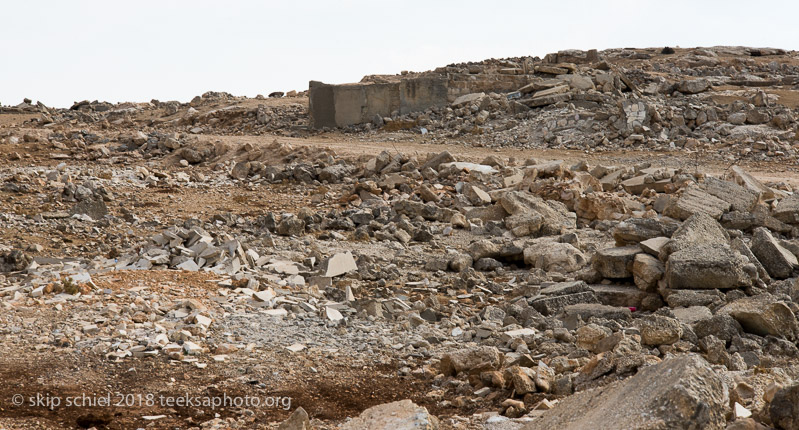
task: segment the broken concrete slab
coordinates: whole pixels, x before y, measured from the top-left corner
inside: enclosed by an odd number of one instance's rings
[[[613,230],[612,234],[618,246],[634,244],[650,239],[658,237],[669,237],[679,228],[680,224],[672,219],[644,218],[630,218],[619,223]]]
[[[429,413],[426,408],[417,405],[410,400],[407,399],[390,403],[375,406],[365,410],[361,415],[351,420],[344,423],[340,428],[342,430],[362,430],[366,429],[383,430],[437,430],[440,426],[437,418]]]
[[[726,305],[718,310],[717,314],[730,315],[739,322],[744,331],[761,336],[769,335],[786,338],[790,340],[796,339],[799,334],[799,325],[797,325],[796,316],[786,304],[770,294],[765,293],[755,296],[742,298]]]
[[[349,251],[342,253],[338,253],[329,258],[326,262],[324,268],[324,277],[328,277],[331,278],[345,274],[349,272],[358,270],[358,268],[354,258],[351,252]]]
[[[785,279],[791,276],[795,269],[799,268],[799,262],[794,254],[782,246],[771,234],[767,229],[761,227],[754,230],[752,241],[751,251],[766,270],[770,276],[776,279]]]
[[[738,166],[733,166],[730,170],[730,174],[734,181],[745,188],[757,194],[761,200],[771,200],[775,198],[775,193],[768,187]]]
[[[799,224],[799,193],[783,198],[776,206],[773,212],[773,216],[780,221],[789,224]]]
[[[606,278],[613,279],[629,278],[633,276],[633,263],[635,255],[642,252],[641,248],[637,245],[630,245],[632,246],[609,248],[598,250],[594,256],[592,262],[594,269]]]
[[[745,257],[734,251],[726,244],[699,244],[679,250],[670,255],[666,264],[665,279],[671,289],[726,289],[744,287],[752,285],[751,273],[744,267],[749,263]]]
[[[759,200],[758,194],[743,187],[733,182],[725,181],[711,177],[707,177],[702,184],[702,188],[711,195],[720,199],[730,204],[732,210],[744,212],[748,212],[752,210]]]
[[[559,428],[575,430],[585,430],[601,428],[611,430],[654,428],[709,429],[719,430],[725,428],[728,397],[725,383],[706,361],[695,353],[685,356],[670,358],[658,364],[643,368],[636,375],[601,388],[576,394],[559,402],[555,407],[523,428],[523,430],[546,430]]]
[[[695,185],[685,188],[679,198],[671,200],[663,213],[667,216],[681,220],[685,220],[695,214],[700,213],[708,215],[714,219],[719,220],[723,214],[730,210],[731,204],[714,196]]]
[[[520,191],[513,191],[504,194],[499,202],[506,212],[512,215],[522,214],[531,212],[539,214],[543,219],[543,223],[541,227],[541,234],[546,235],[550,235],[561,234],[576,228],[576,213],[570,212],[564,204],[556,201],[546,200],[532,194]]]

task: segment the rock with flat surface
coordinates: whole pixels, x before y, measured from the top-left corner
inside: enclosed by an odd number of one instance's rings
[[[774,192],[768,187],[738,166],[733,166],[730,170],[732,179],[737,183],[747,189],[758,194],[759,198],[765,200],[769,200],[775,197]]]
[[[750,275],[745,269],[747,262],[746,258],[734,251],[726,244],[702,244],[682,249],[670,255],[666,265],[665,278],[670,289],[725,289],[752,286],[752,280]]]
[[[350,251],[343,253],[337,253],[327,260],[325,268],[325,274],[322,276],[329,277],[333,277],[345,274],[351,271],[354,271],[358,269],[354,258]]]
[[[501,363],[502,357],[497,348],[489,346],[482,346],[473,348],[465,348],[458,351],[446,354],[442,357],[439,366],[441,373],[448,375],[456,375],[462,372],[468,372],[476,368],[498,369]]]
[[[794,194],[781,200],[776,206],[773,212],[773,216],[778,220],[788,224],[799,224],[799,194]]]
[[[752,210],[759,200],[758,194],[743,187],[734,182],[726,181],[710,177],[707,177],[701,187],[710,194],[730,204],[733,210],[744,212],[748,212]]]
[[[617,279],[628,278],[633,276],[632,272],[635,255],[641,252],[640,246],[635,245],[623,247],[609,248],[598,250],[593,259],[593,266],[604,278]]]
[[[695,94],[700,93],[706,91],[710,88],[710,82],[706,79],[701,78],[697,79],[684,80],[677,85],[677,90],[682,93],[687,94]]]
[[[676,199],[671,200],[669,204],[664,211],[664,215],[681,220],[685,220],[695,214],[700,213],[708,215],[716,220],[720,219],[722,215],[730,209],[730,203],[716,197],[696,186],[693,185],[686,188],[680,196]]]
[[[499,202],[506,212],[512,215],[528,213],[538,214],[542,217],[543,221],[539,232],[544,235],[552,235],[561,234],[565,232],[576,228],[576,214],[569,211],[563,203],[549,200],[545,200],[529,193],[518,191],[505,193]]]
[[[570,316],[574,317],[579,316],[583,321],[587,321],[592,317],[617,320],[629,320],[631,317],[631,312],[629,308],[604,305],[600,304],[581,303],[581,304],[570,305],[565,307],[563,311],[567,318]]]
[[[799,267],[799,262],[794,254],[780,245],[766,228],[761,227],[754,230],[753,236],[751,250],[758,260],[764,267],[770,276],[776,279],[784,279],[790,277],[795,269]]]
[[[361,415],[343,424],[339,429],[344,430],[437,430],[439,427],[438,419],[434,416],[429,414],[426,408],[417,405],[410,400],[407,399],[390,403],[375,406],[365,410]]]
[[[667,359],[662,362],[642,369],[634,376],[597,389],[578,393],[561,401],[553,408],[523,428],[523,430],[546,430],[555,429],[588,430],[603,429],[607,430],[656,429],[720,430],[726,427],[725,414],[728,408],[728,396],[726,387],[720,376],[699,355],[691,354]]]
[[[659,255],[662,248],[670,239],[666,237],[656,237],[654,238],[645,240],[639,243],[639,245],[644,252],[648,254],[656,257]]]
[[[761,336],[769,335],[786,338],[793,341],[799,333],[799,326],[797,326],[796,316],[786,304],[770,294],[765,293],[755,296],[741,298],[719,309],[717,314],[730,315],[739,322],[744,331]]]
[[[648,254],[642,253],[635,255],[632,272],[636,286],[643,291],[655,292],[658,282],[663,276],[665,272],[665,266],[660,260]]]
[[[678,250],[686,248],[691,248],[700,245],[721,245],[729,243],[729,234],[716,220],[705,214],[700,213],[692,216],[685,221],[673,234],[670,241],[662,246],[659,257],[663,261],[672,253]]]
[[[622,246],[632,244],[636,244],[646,240],[658,237],[669,237],[679,228],[679,223],[672,220],[649,218],[631,218],[619,223],[613,230],[613,236],[618,246]]]
[[[548,272],[553,271],[564,273],[569,273],[577,271],[583,268],[589,261],[580,250],[568,243],[550,242],[539,241],[538,243],[534,243],[524,250],[524,259],[525,263],[535,268],[539,268]]]

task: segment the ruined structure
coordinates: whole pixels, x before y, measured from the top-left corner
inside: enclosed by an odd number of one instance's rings
[[[381,117],[391,116],[392,112],[406,114],[448,104],[447,82],[444,77],[416,77],[400,79],[390,82],[372,82],[332,85],[312,80],[309,84],[309,101],[310,123],[313,128],[332,127],[342,127],[371,121],[377,114]]]

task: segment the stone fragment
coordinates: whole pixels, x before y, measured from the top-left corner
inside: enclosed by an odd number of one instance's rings
[[[665,266],[660,260],[648,254],[643,253],[635,254],[632,271],[636,286],[643,291],[647,291],[651,292],[655,291],[659,280],[662,279],[665,272]]]
[[[739,322],[744,331],[761,336],[771,335],[792,340],[796,339],[799,332],[795,314],[786,304],[770,294],[766,293],[755,296],[742,298],[730,303],[718,310],[718,314],[729,315]]]
[[[351,252],[347,250],[347,252],[335,254],[326,261],[324,268],[324,274],[323,276],[331,278],[345,274],[349,272],[358,270],[358,268],[354,258]]]
[[[641,252],[641,248],[636,245],[623,247],[609,248],[598,250],[594,256],[592,263],[594,268],[605,278],[616,279],[629,278],[633,276],[633,263],[636,255]]]
[[[309,417],[306,411],[302,407],[298,407],[285,421],[278,425],[277,430],[312,430]]]
[[[673,199],[665,209],[663,214],[676,219],[685,220],[695,214],[700,213],[708,215],[716,220],[720,219],[722,215],[730,209],[731,205],[727,202],[714,196],[695,185],[691,185],[683,190],[682,194],[677,199]]]
[[[684,80],[680,82],[677,86],[677,90],[682,93],[687,94],[695,94],[700,93],[706,91],[710,88],[710,84],[708,80],[701,78],[696,79]]]
[[[768,411],[771,421],[776,428],[786,430],[794,430],[799,429],[799,384],[795,384],[779,389],[768,407]]]
[[[501,356],[497,348],[489,346],[482,346],[480,347],[462,349],[458,351],[446,354],[442,358],[439,364],[440,371],[445,375],[456,375],[462,372],[467,372],[477,368],[487,368],[484,370],[498,370],[502,360]]]
[[[766,228],[760,227],[755,229],[753,234],[751,250],[758,260],[764,267],[770,276],[776,279],[784,279],[790,277],[795,269],[799,267],[799,262],[795,255],[780,245]]]
[[[773,216],[778,220],[788,224],[799,224],[799,193],[781,199],[777,204],[773,212]]]
[[[437,418],[429,413],[426,408],[417,405],[409,399],[383,404],[367,409],[357,417],[344,423],[339,430],[363,430],[367,429],[374,430],[437,430],[439,427],[439,422]]]
[[[711,195],[720,199],[730,204],[732,210],[744,212],[748,212],[752,210],[759,199],[758,194],[743,187],[733,182],[720,180],[712,177],[706,177],[701,187]]]
[[[667,359],[657,364],[643,368],[631,377],[600,388],[575,394],[560,401],[555,407],[525,426],[523,430],[565,429],[584,430],[601,428],[610,430],[655,428],[706,429],[720,430],[726,427],[725,415],[728,399],[726,386],[720,377],[705,360],[694,353]]]
[[[678,341],[682,335],[683,331],[679,321],[675,319],[659,315],[651,315],[635,320],[635,324],[640,330],[642,344],[651,346],[668,345],[672,344]]]
[[[659,237],[670,237],[680,225],[672,220],[671,222],[654,218],[631,218],[619,223],[613,230],[613,236],[618,246],[622,246],[632,244],[636,244],[651,239]]]
[[[499,201],[500,204],[508,214],[513,215],[532,213],[540,215],[543,219],[543,223],[541,227],[541,233],[544,235],[552,235],[561,234],[576,228],[576,214],[569,211],[564,204],[556,201],[548,200],[544,200],[540,197],[524,192],[518,191],[506,192]]]
[[[747,263],[746,258],[735,252],[727,244],[711,245],[702,244],[691,247],[687,247],[670,255],[666,265],[665,279],[671,289],[726,289],[744,287],[752,285],[752,273],[748,273],[745,267]],[[757,271],[752,267],[752,272]]]
[[[548,272],[555,271],[561,273],[571,273],[580,270],[587,264],[588,260],[581,251],[572,245],[567,243],[551,242],[544,242],[542,241],[524,249],[524,263],[533,267],[542,269]]]

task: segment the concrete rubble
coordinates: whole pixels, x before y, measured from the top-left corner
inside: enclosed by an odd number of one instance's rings
[[[437,92],[446,81],[446,102],[427,105],[402,95],[395,108],[349,119],[341,134],[366,139],[424,135],[427,144],[453,138],[474,148],[421,151],[398,145],[355,154],[295,141],[337,125],[341,105],[319,130],[310,130],[305,94],[254,101],[211,91],[192,101],[121,105],[85,102],[63,111],[27,103],[0,113],[39,115],[21,128],[0,128],[3,145],[17,145],[21,154],[1,171],[3,235],[0,244],[0,354],[21,350],[39,353],[89,355],[124,368],[159,362],[185,373],[239,371],[238,390],[264,389],[268,384],[249,374],[266,359],[287,360],[285,378],[341,367],[331,381],[376,393],[328,416],[313,403],[354,395],[340,385],[323,386],[318,397],[302,397],[278,419],[248,418],[247,411],[194,419],[188,424],[216,428],[344,429],[733,428],[796,428],[799,324],[799,200],[793,186],[750,171],[751,162],[796,161],[794,109],[778,103],[755,84],[767,78],[791,87],[799,73],[789,52],[718,46],[661,55],[660,50],[561,51],[541,58],[519,58],[453,65],[398,80],[369,78],[362,85],[379,92],[430,77]],[[704,165],[642,157],[632,162],[585,157],[619,149],[662,151],[661,155],[705,152]],[[580,149],[579,159],[501,152],[469,152],[500,147]],[[340,103],[348,90],[319,84],[310,90],[328,89]],[[392,381],[369,386],[381,371]],[[146,111],[149,123],[131,120]],[[268,141],[247,138],[271,132]]]

